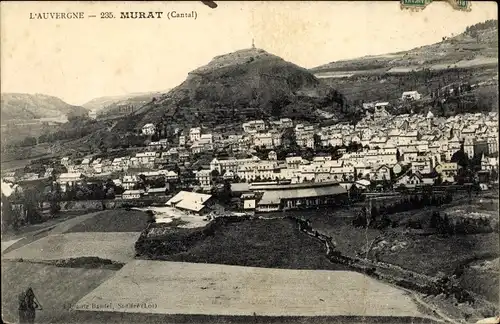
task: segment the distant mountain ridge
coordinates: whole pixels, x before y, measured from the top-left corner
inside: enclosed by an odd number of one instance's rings
[[[67,117],[73,115],[77,116],[86,115],[89,111],[83,107],[71,105],[65,102],[58,97],[42,94],[12,93],[1,93],[1,115],[2,123],[13,120],[22,121],[27,121],[36,119],[51,118],[59,118],[63,116]]]
[[[107,96],[95,98],[83,104],[82,106],[89,110],[100,111],[112,106],[127,104],[127,101],[135,102],[137,101],[150,99],[163,93],[170,91],[170,88],[162,91],[148,92],[129,93],[129,94],[114,96]]]
[[[434,44],[423,46],[406,51],[378,55],[374,55],[328,63],[311,69],[310,70],[314,72],[341,72],[352,71],[375,70],[379,69],[391,72],[401,68],[408,68],[417,70],[425,68],[436,69],[445,69],[449,67],[464,67],[486,65],[498,65],[498,20],[490,20],[467,27],[465,31],[461,34],[449,37],[443,37],[442,41]]]

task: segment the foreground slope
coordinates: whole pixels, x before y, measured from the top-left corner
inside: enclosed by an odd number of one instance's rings
[[[402,291],[358,273],[339,271],[269,269],[209,264],[137,260],[127,264],[113,277],[79,301],[73,309],[81,309],[85,305],[109,303],[111,307],[102,311],[133,312],[170,314],[240,315],[281,316],[408,316],[415,317],[422,316],[415,303]],[[119,306],[145,302],[152,307],[133,307]]]
[[[48,265],[25,262],[14,262],[2,260],[1,268],[2,272],[2,320],[6,323],[18,323],[18,294],[24,289],[31,286],[43,308],[42,312],[38,310],[36,319],[38,323],[52,323],[70,311],[70,307],[81,298],[96,288],[103,282],[115,274],[115,271],[102,269],[65,268]],[[70,319],[72,314],[68,314]]]

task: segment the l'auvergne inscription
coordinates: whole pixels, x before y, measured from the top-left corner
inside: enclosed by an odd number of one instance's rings
[[[166,12],[160,11],[123,11],[118,13],[112,12],[100,12],[99,14],[95,13],[88,14],[84,12],[30,12],[29,19],[36,20],[58,20],[65,19],[65,20],[90,18],[99,19],[130,19],[134,20],[151,19],[159,19],[166,18],[170,20],[173,19],[197,19],[197,11],[191,11],[187,12],[171,11]]]
[[[51,19],[82,19],[86,18],[86,16],[84,12],[35,12],[31,12],[29,16],[30,19],[46,20]]]

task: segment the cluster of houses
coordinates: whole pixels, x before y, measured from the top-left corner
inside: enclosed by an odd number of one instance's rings
[[[462,147],[470,159],[477,154],[481,155],[481,168],[486,171],[498,169],[498,113],[459,115],[447,118],[434,118],[432,111],[425,115],[409,115],[391,116],[381,108],[381,114],[369,115],[356,125],[341,124],[320,128],[316,133],[313,129],[300,124],[295,127],[299,146],[310,147],[315,143],[303,142],[302,138],[308,136],[312,141],[314,134],[318,135],[322,146],[347,146],[353,143],[359,143],[364,147],[361,151],[345,153],[337,160],[332,160],[330,156],[317,156],[310,161],[297,157],[289,157],[284,161],[276,161],[276,153],[271,151],[267,160],[261,160],[256,157],[248,159],[215,159],[211,162],[210,169],[249,181],[260,179],[289,179],[294,182],[339,180],[350,181],[361,178],[372,180],[393,180],[394,176],[408,170],[413,174],[423,175],[424,179],[426,174],[439,174],[443,181],[453,182],[459,167],[456,163],[450,162],[452,155]],[[397,181],[411,185],[411,180],[403,176]],[[257,124],[259,129],[266,129],[262,123],[250,123],[251,126]]]
[[[291,184],[339,182],[346,189],[354,182],[361,179],[368,181],[388,181],[397,186],[414,186],[434,183],[439,176],[443,182],[453,183],[460,167],[456,162],[451,162],[452,155],[462,148],[469,158],[481,155],[481,168],[485,173],[498,169],[498,114],[494,112],[457,115],[449,118],[435,117],[430,111],[424,115],[409,114],[394,116],[386,112],[387,103],[365,104],[374,109],[355,125],[340,123],[326,127],[318,127],[314,125],[296,124],[288,118],[267,122],[259,119],[242,124],[242,133],[224,136],[207,131],[199,127],[191,128],[186,132],[178,131],[178,145],[171,145],[165,140],[150,143],[144,151],[132,155],[113,158],[96,158],[88,157],[75,161],[68,157],[63,157],[60,162],[68,171],[56,176],[62,191],[89,178],[112,179],[115,184],[124,188],[123,199],[135,199],[148,193],[148,189],[136,189],[140,181],[139,174],[152,178],[163,178],[166,183],[181,180],[180,175],[169,166],[174,162],[184,166],[195,162],[194,154],[213,151],[218,145],[234,153],[246,153],[251,158],[214,158],[206,168],[192,168],[197,181],[203,190],[208,191],[214,186],[214,170],[225,180],[250,182],[288,180]],[[283,135],[286,130],[294,132],[297,145],[304,148],[313,148],[318,146],[347,147],[356,142],[362,149],[355,151],[337,150],[341,155],[336,160],[330,155],[318,155],[308,160],[295,155],[279,161],[274,150],[283,145]],[[54,170],[47,167],[44,174],[26,173],[16,179],[13,174],[4,174],[3,179],[12,182],[27,181],[52,177]],[[266,148],[270,150],[266,160],[252,155],[255,148]],[[142,129],[143,135],[152,135],[156,132],[154,124],[147,124]],[[152,188],[151,194],[165,192],[164,188]]]
[[[449,118],[435,117],[431,111],[424,115],[410,114],[393,116],[385,110],[390,103],[382,102],[362,104],[366,108],[375,108],[366,112],[364,119],[356,124],[340,123],[326,127],[316,127],[316,125],[296,124],[288,118],[272,121],[255,120],[243,123],[241,133],[224,136],[210,132],[204,133],[201,127],[191,128],[186,136],[180,132],[178,147],[168,147],[167,143],[155,142],[150,143],[148,149],[154,151],[163,148],[161,153],[140,153],[130,164],[156,164],[174,157],[182,161],[188,161],[191,154],[210,152],[217,148],[227,148],[230,152],[251,153],[253,149],[276,149],[284,144],[283,139],[285,129],[293,129],[297,146],[310,149],[320,146],[347,146],[352,143],[358,143],[364,146],[375,147],[390,151],[395,148],[401,153],[406,152],[408,157],[410,153],[432,152],[446,155],[446,159],[450,159],[452,154],[458,150],[462,143],[467,154],[472,158],[477,152],[484,152],[487,157],[498,152],[498,116],[496,112],[458,115]],[[419,94],[412,92],[406,96]],[[148,162],[146,155],[151,158]],[[142,130],[147,134],[147,129]],[[108,163],[118,163],[114,161]]]
[[[223,171],[225,175],[248,182],[289,180],[293,183],[330,182],[335,181],[348,188],[355,180],[362,179],[374,182],[392,182],[396,186],[413,187],[426,184],[434,184],[439,177],[444,182],[454,183],[460,167],[456,162],[451,162],[441,159],[440,155],[428,155],[416,156],[412,159],[398,160],[395,148],[369,150],[353,153],[347,153],[337,160],[332,160],[332,156],[316,156],[310,161],[298,156],[288,157],[283,161],[275,161],[275,152],[271,151],[268,160],[261,160],[256,157],[249,159],[213,159],[210,165],[211,170]],[[498,160],[494,158],[487,158],[483,156],[482,169],[488,171],[498,168]],[[206,178],[202,185],[206,188],[211,187],[210,173],[206,173]]]

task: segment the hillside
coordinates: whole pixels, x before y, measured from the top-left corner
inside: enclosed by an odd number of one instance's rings
[[[144,103],[151,101],[152,98],[162,93],[168,92],[169,88],[164,91],[154,92],[148,92],[132,93],[124,95],[114,96],[107,96],[95,98],[81,105],[85,108],[89,110],[103,111],[116,106],[125,105],[129,102],[134,103],[141,101],[145,101]]]
[[[150,102],[164,93],[168,92],[168,89],[163,92],[154,92],[141,94],[137,94],[123,97],[119,99],[112,101],[108,101],[105,106],[99,108],[98,113],[98,117],[115,117],[124,115],[132,113]]]
[[[333,62],[311,69],[315,76],[336,89],[343,94],[349,105],[360,107],[362,102],[387,101],[396,104],[404,91],[415,90],[423,95],[422,100],[406,107],[400,107],[392,113],[408,113],[412,110],[417,112],[431,105],[435,114],[448,116],[459,113],[498,110],[498,20],[492,20],[467,27],[466,31],[456,36],[445,38],[439,43],[420,47],[408,51]],[[459,85],[468,84],[475,90],[465,92],[441,102],[445,98],[433,96],[439,91],[443,95],[445,89]]]
[[[21,122],[34,120],[35,119],[60,119],[72,115],[79,116],[87,114],[88,112],[85,108],[71,105],[56,97],[42,94],[10,93],[1,93],[1,114],[2,124],[11,121]]]
[[[323,72],[341,72],[345,74],[349,72],[353,73],[366,72],[370,70],[373,72],[390,72],[401,73],[428,68],[432,70],[439,70],[451,67],[464,68],[482,66],[496,66],[498,63],[498,20],[491,20],[486,22],[477,24],[469,27],[462,33],[458,35],[450,37],[444,37],[442,41],[435,44],[424,46],[401,52],[370,56],[347,60],[333,62],[311,69],[314,73]]]
[[[81,116],[87,114],[87,109],[79,106],[74,106],[67,103],[56,97],[42,94],[12,93],[2,93],[1,97],[2,113],[2,123],[13,120],[20,121],[27,121],[35,119],[50,118],[56,118],[66,117],[69,115]]]
[[[279,117],[287,117],[303,119],[309,119],[314,117],[314,111],[318,108],[331,111],[338,111],[339,95],[331,88],[326,86],[305,69],[284,60],[261,49],[250,48],[215,57],[206,65],[196,69],[189,73],[187,79],[180,85],[135,112],[136,116],[140,119],[138,126],[151,122],[156,122],[161,119],[169,119],[181,124],[199,124],[201,120],[208,126],[240,122],[254,118]]]

